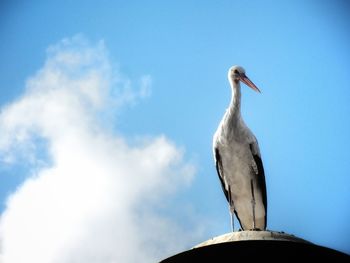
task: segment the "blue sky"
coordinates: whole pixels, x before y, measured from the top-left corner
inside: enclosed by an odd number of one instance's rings
[[[41,183],[50,168],[59,168],[61,154],[71,153],[75,150],[68,141],[75,141],[75,130],[63,145],[67,147],[56,151],[55,146],[72,126],[88,137],[98,130],[100,137],[126,141],[115,153],[118,157],[126,146],[126,161],[119,158],[124,175],[133,174],[134,152],[139,149],[141,156],[138,162],[149,155],[147,146],[163,146],[170,161],[153,158],[156,177],[144,181],[153,183],[150,192],[135,192],[135,198],[144,198],[143,193],[163,192],[161,197],[151,198],[152,206],[144,219],[148,227],[158,233],[158,238],[171,230],[162,231],[159,225],[150,223],[150,218],[161,218],[188,235],[171,239],[173,243],[183,243],[182,246],[169,245],[165,248],[158,244],[143,249],[151,261],[190,247],[208,238],[228,232],[230,228],[228,208],[217,177],[212,155],[212,138],[231,97],[227,76],[228,67],[238,64],[245,68],[247,74],[261,90],[260,95],[243,86],[242,105],[243,118],[258,139],[265,169],[268,195],[268,229],[287,232],[315,243],[350,253],[350,221],[349,137],[350,131],[349,76],[350,60],[349,7],[346,1],[201,1],[126,1],[38,1],[33,2],[3,1],[0,5],[0,104],[1,108],[0,127],[0,179],[0,211],[2,215],[2,243],[7,244],[0,253],[6,262],[17,262],[6,249],[16,245],[11,242],[12,228],[5,223],[23,209],[13,197],[30,195],[29,181]],[[63,101],[61,111],[89,119],[80,126],[74,120],[66,122],[64,115],[49,115],[36,118],[34,114],[43,114],[35,108],[36,102],[52,108],[40,99],[40,94],[50,102],[55,103],[48,91],[55,83],[47,81],[47,75],[58,70],[64,80],[56,79],[58,86],[62,85]],[[114,181],[109,172],[106,178],[132,192],[133,181]],[[72,96],[90,103],[71,107],[68,98]],[[57,135],[47,124],[56,117],[63,122],[57,123]],[[77,61],[73,66],[71,59],[59,60],[62,54],[77,55]],[[95,255],[109,254],[109,259],[123,258],[99,248]],[[83,92],[91,79],[96,81],[88,96]],[[86,182],[83,177],[76,180],[76,194]],[[90,160],[96,160],[111,150],[106,146],[101,147],[101,153]],[[86,218],[95,218],[95,207],[88,207]],[[3,123],[12,115],[15,128],[9,128]],[[123,203],[130,195],[110,196]],[[126,252],[123,259],[127,262],[138,261]],[[51,193],[41,186],[41,200]],[[57,169],[47,177],[54,178],[61,176]],[[83,150],[77,162],[84,164],[85,154]],[[89,148],[89,141],[82,141],[76,145]],[[171,188],[165,178],[178,182]],[[29,105],[24,112],[19,110],[21,103]],[[67,249],[52,242],[52,249]],[[78,248],[66,253],[67,259],[75,253]],[[144,232],[144,241],[154,240]],[[107,243],[108,238],[105,234],[100,239]],[[188,234],[188,229],[195,229],[193,235]],[[96,102],[100,95],[103,106]],[[105,218],[121,219],[117,215]],[[84,220],[83,213],[75,215]],[[95,226],[104,221],[96,219]],[[135,225],[127,224],[135,232]],[[118,237],[119,229],[116,225],[115,233]],[[154,156],[163,156],[161,151]],[[173,174],[178,172],[180,180]]]

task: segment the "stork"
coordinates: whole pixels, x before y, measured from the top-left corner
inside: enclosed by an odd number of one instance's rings
[[[232,92],[232,97],[228,108],[218,128],[213,137],[213,150],[216,167],[223,191],[229,204],[231,219],[232,232],[234,229],[234,216],[235,214],[243,230],[266,230],[267,208],[267,202],[265,176],[259,148],[257,140],[254,135],[246,125],[242,118],[240,109],[241,105],[241,87],[240,82],[244,83],[255,91],[260,92],[254,83],[247,77],[243,68],[239,66],[232,66],[228,72],[228,77]]]

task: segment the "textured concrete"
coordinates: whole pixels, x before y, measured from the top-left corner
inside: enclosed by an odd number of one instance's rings
[[[228,242],[242,241],[263,240],[286,241],[294,242],[309,243],[311,242],[309,242],[300,238],[296,237],[292,235],[286,234],[282,232],[270,231],[236,231],[238,232],[233,232],[218,236],[203,242],[195,246],[194,248],[221,243]]]
[[[256,260],[259,262],[271,261],[286,262],[292,261],[301,262],[307,260],[312,262],[324,260],[338,262],[350,262],[350,256],[335,250],[317,245],[297,237],[282,232],[266,231],[241,231],[226,234],[210,239],[197,245],[191,249],[178,254],[163,260],[162,263],[197,262],[244,262],[250,262],[250,260]]]

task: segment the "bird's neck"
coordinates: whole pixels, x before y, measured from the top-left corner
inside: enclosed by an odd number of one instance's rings
[[[240,117],[241,99],[241,88],[240,83],[239,81],[231,80],[230,79],[230,83],[232,91],[232,95],[230,104],[228,109],[228,113],[232,118],[239,117]]]

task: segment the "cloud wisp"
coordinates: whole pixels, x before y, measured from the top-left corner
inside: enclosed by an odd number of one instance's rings
[[[172,195],[181,187],[190,184],[195,172],[194,166],[184,160],[183,151],[163,135],[152,138],[148,137],[131,144],[118,133],[103,125],[101,115],[115,113],[121,105],[132,103],[151,94],[151,77],[147,75],[140,77],[140,89],[133,89],[131,81],[114,70],[111,65],[103,41],[93,45],[81,36],[63,40],[48,49],[47,59],[42,68],[33,76],[27,80],[24,94],[17,100],[3,107],[0,114],[0,161],[15,166],[17,162],[28,162],[32,168],[27,178],[8,199],[0,220],[0,262],[8,263],[35,262],[39,263],[62,262],[154,262],[193,244],[196,230],[189,234],[183,226],[194,222],[180,222],[169,215]],[[46,154],[41,153],[40,142],[44,142]]]

